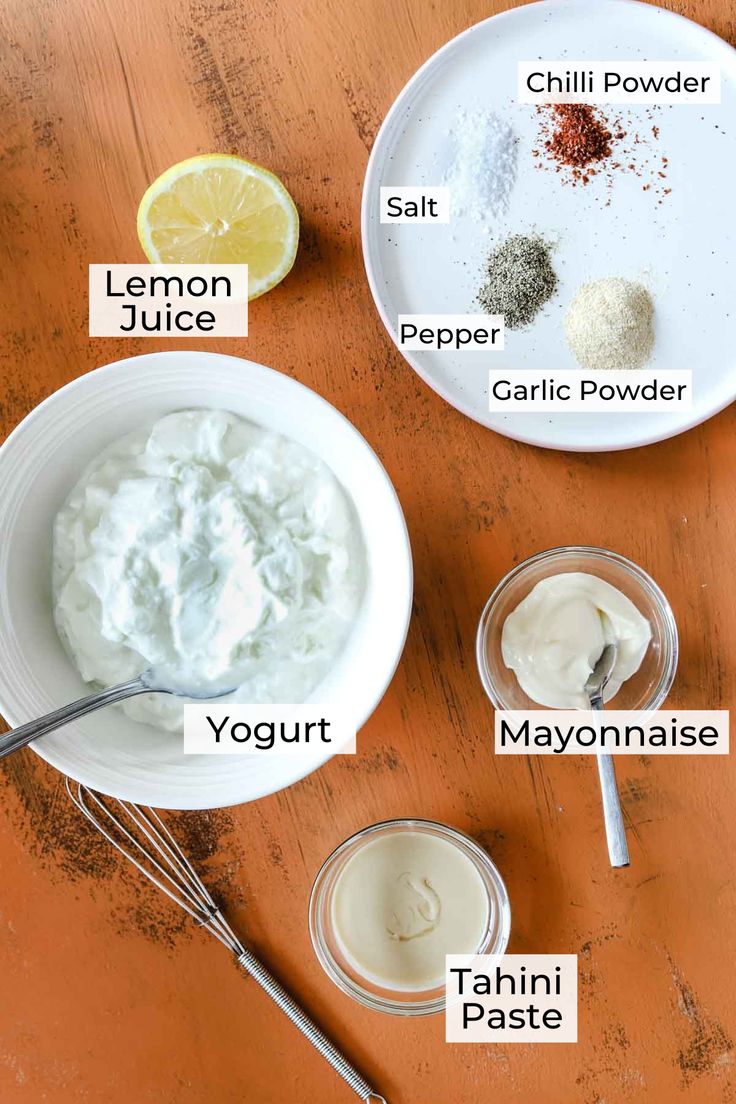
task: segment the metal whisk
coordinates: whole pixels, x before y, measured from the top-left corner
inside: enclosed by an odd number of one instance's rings
[[[259,960],[238,939],[188,859],[159,815],[153,808],[103,796],[84,786],[66,779],[67,793],[74,804],[97,830],[145,876],[233,953],[240,965],[260,986],[365,1104],[386,1104],[385,1098],[374,1092],[368,1083],[314,1023]]]

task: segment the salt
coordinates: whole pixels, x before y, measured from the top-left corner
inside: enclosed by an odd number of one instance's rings
[[[451,138],[452,152],[450,165],[445,175],[445,183],[450,189],[451,210],[455,216],[468,216],[478,223],[483,224],[506,213],[516,176],[518,139],[510,126],[496,114],[480,110],[468,111],[463,109],[457,113]]]

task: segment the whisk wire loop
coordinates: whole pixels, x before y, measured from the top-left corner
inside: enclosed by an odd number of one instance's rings
[[[176,866],[173,873],[162,866],[160,862],[146,850],[121,819],[115,816],[108,805],[94,792],[79,784],[73,790],[68,778],[65,785],[72,801],[88,820],[108,841],[119,852],[176,904],[183,909],[196,921],[209,928],[209,919],[204,911],[201,903],[183,880],[176,876]],[[116,799],[110,799],[140,827],[140,820],[144,819],[143,810],[136,807],[136,812],[141,814],[140,818],[128,810],[126,803]],[[219,935],[217,931],[210,928],[213,934],[232,950],[233,946]],[[120,835],[131,845],[127,847],[120,840]],[[136,855],[136,851],[145,859],[145,863]],[[158,850],[158,846],[154,841],[154,846]]]
[[[67,778],[64,782],[71,801],[108,842],[169,898],[234,954],[238,962],[276,1004],[365,1104],[386,1104],[385,1099],[374,1092],[368,1083],[311,1019],[256,956],[240,942],[190,861],[157,811],[150,807],[142,807],[124,800],[101,796],[80,783],[73,783]]]

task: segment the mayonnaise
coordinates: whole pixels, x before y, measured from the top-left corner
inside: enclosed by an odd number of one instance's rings
[[[507,617],[502,630],[502,653],[505,664],[514,671],[522,690],[538,705],[555,708],[590,708],[590,702],[583,688],[608,642],[617,644],[616,663],[603,695],[606,701],[614,697],[624,681],[632,676],[640,667],[651,637],[651,626],[630,600],[611,584],[591,574],[570,571],[542,579]]]
[[[364,567],[362,539],[355,511],[335,476],[319,458],[300,444],[223,411],[193,410],[167,416],[111,445],[86,469],[56,518],[54,533],[55,616],[60,636],[86,681],[108,685],[132,678],[150,666],[170,672],[172,684],[194,688],[237,686],[239,702],[289,704],[304,701],[324,677],[344,645],[362,598]],[[162,694],[133,698],[122,706],[133,717],[174,731],[182,727],[182,701]]]
[[[354,969],[366,979],[385,988],[407,991],[424,991],[444,984],[446,953],[476,953],[485,935],[489,916],[488,894],[482,879],[472,860],[454,843],[430,834],[407,829],[367,841],[351,856],[337,878],[332,898],[331,921],[341,950]]]

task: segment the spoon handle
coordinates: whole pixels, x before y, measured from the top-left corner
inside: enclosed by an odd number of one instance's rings
[[[629,855],[625,829],[612,756],[608,754],[598,754],[597,758],[607,842],[611,867],[623,867],[629,865]]]
[[[98,709],[141,693],[151,692],[139,676],[127,682],[95,692],[35,720],[20,726],[0,736],[0,759],[12,753],[30,742]]]

